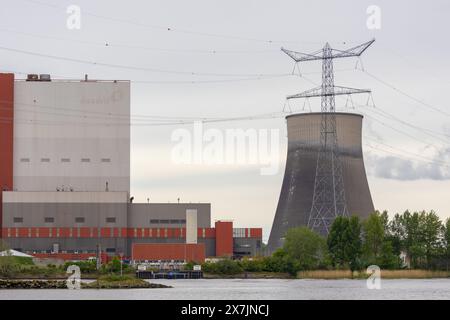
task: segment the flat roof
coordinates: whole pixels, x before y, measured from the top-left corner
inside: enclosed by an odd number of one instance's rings
[[[306,112],[304,113],[299,113],[291,114],[286,116],[286,119],[290,117],[306,116],[313,115],[321,115],[324,113],[320,112]],[[342,112],[335,112],[336,115],[341,115],[358,116],[362,118],[363,118],[363,115],[358,113]]]

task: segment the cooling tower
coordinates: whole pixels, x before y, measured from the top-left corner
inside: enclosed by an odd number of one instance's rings
[[[307,226],[312,204],[318,152],[320,145],[320,133],[322,113],[305,113],[286,116],[288,135],[288,149],[285,173],[278,204],[268,244],[269,253],[282,246],[285,233],[290,228],[300,226]],[[345,192],[345,197],[349,214],[364,218],[374,211],[374,208],[367,180],[363,159],[361,140],[362,126],[362,115],[350,113],[335,113],[336,119],[336,129],[338,141],[338,153],[341,162]]]

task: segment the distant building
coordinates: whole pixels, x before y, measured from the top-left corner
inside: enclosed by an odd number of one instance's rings
[[[107,256],[122,255],[131,259],[134,252],[145,260],[188,260],[193,257],[238,256],[251,256],[261,254],[262,228],[233,229],[232,222],[218,221],[211,228],[211,205],[206,203],[131,203],[130,197],[130,81],[53,80],[47,75],[29,75],[27,80],[15,80],[13,74],[0,74],[0,201],[0,236],[14,249],[31,254],[36,257],[47,257],[79,260],[98,255]],[[191,248],[194,255],[187,254]]]

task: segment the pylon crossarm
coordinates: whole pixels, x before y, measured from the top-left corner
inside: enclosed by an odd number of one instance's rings
[[[286,48],[281,48],[281,50],[291,57],[294,61],[299,62],[306,61],[321,60],[323,59],[322,54],[322,50],[319,50],[315,52],[309,54],[307,53],[303,53],[285,49]]]
[[[330,56],[323,56],[323,50],[319,50],[312,53],[305,53],[284,49],[286,48],[281,48],[281,50],[291,57],[294,61],[298,62],[319,60],[328,59],[350,57],[359,56],[376,40],[372,38],[372,40],[357,46],[350,48],[346,50],[341,50],[332,48]]]
[[[331,58],[337,58],[352,57],[359,56],[376,40],[374,39],[362,44],[349,49],[345,50],[332,49],[332,53]]]
[[[329,96],[344,95],[364,93],[371,93],[371,90],[367,89],[359,89],[347,87],[338,86],[334,86],[330,88],[326,91],[329,91],[324,93],[321,86],[311,89],[310,89],[298,94],[288,96],[287,99],[305,98],[318,97]]]

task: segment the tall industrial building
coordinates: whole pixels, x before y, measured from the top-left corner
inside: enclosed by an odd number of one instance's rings
[[[130,194],[130,81],[52,80],[49,75],[29,75],[27,79],[15,80],[13,74],[0,74],[0,237],[13,249],[29,253],[37,257],[57,257],[65,259],[83,259],[100,253],[109,256],[120,255],[139,260],[178,260],[203,259],[210,256],[239,256],[260,254],[262,233],[260,228],[233,228],[232,222],[218,221],[211,228],[211,205],[206,203],[133,203]]]
[[[282,246],[285,234],[289,228],[300,226],[307,226],[311,210],[313,198],[317,159],[319,153],[322,113],[303,113],[287,116],[288,146],[287,158],[284,177],[278,204],[268,244],[270,252]],[[363,115],[348,113],[340,113],[335,113],[337,138],[339,142],[338,151],[341,160],[345,190],[345,197],[349,214],[364,218],[374,211],[374,208],[368,184],[364,165],[361,140]]]

